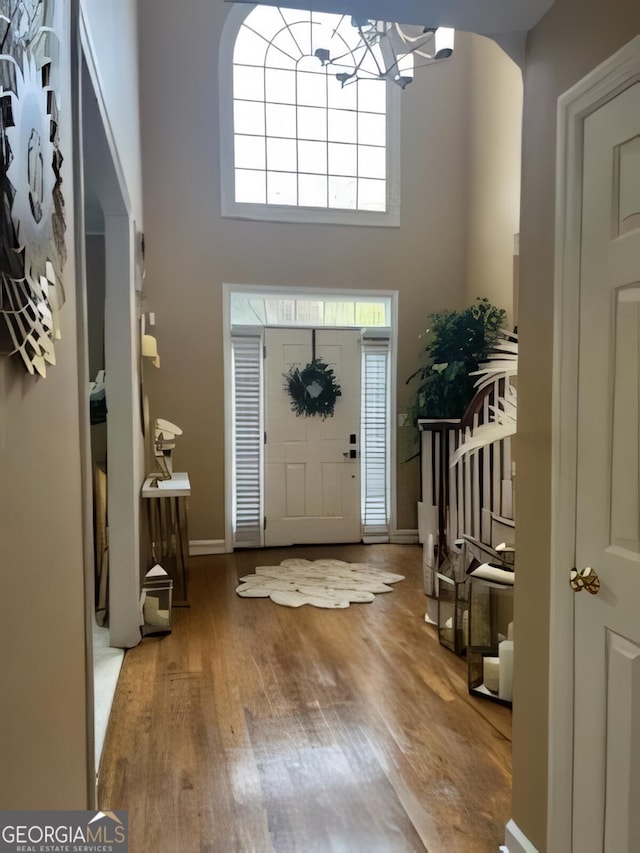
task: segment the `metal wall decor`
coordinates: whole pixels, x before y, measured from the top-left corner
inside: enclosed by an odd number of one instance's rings
[[[19,353],[28,372],[46,377],[47,366],[55,364],[54,341],[60,338],[59,311],[64,301],[62,272],[66,259],[65,234],[65,215],[61,173],[63,159],[60,144],[59,111],[61,0],[0,0],[0,172],[0,352],[7,355]]]

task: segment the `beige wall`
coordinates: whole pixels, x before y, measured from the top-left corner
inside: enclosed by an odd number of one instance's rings
[[[87,704],[88,685],[85,646],[85,583],[82,516],[82,474],[80,462],[80,423],[88,414],[80,409],[78,377],[81,358],[77,341],[79,304],[74,261],[74,224],[78,201],[74,205],[72,165],[79,154],[72,147],[70,93],[64,89],[62,99],[63,181],[69,258],[64,271],[66,302],[61,313],[62,339],[56,347],[57,366],[49,369],[45,380],[28,377],[17,358],[0,358],[0,577],[3,585],[0,600],[0,641],[2,645],[2,699],[0,703],[0,807],[26,809],[85,809],[90,801],[89,767],[93,760],[87,750],[87,732],[92,716]],[[122,67],[135,68],[135,53],[127,53],[136,43],[130,4],[121,4],[130,11],[118,21],[118,61]],[[111,104],[115,126],[128,114],[137,114],[135,90],[130,84],[112,92]],[[141,210],[140,190],[135,181],[135,128],[132,139],[123,144],[121,160],[130,164],[126,171],[132,177],[129,192],[134,209]],[[99,25],[92,34],[104,68],[117,53],[109,53],[107,34]],[[68,43],[63,43],[62,64],[69,64]]]
[[[514,236],[518,233],[520,209],[522,112],[523,84],[521,70],[492,40],[477,35],[473,40],[470,65],[470,151],[468,202],[467,283],[468,302],[486,295],[495,305],[507,309],[510,325],[514,323],[513,300],[514,272]]]
[[[65,276],[66,302],[61,313],[62,340],[56,346],[57,366],[48,369],[46,381],[27,375],[18,356],[0,359],[0,571],[2,594],[0,598],[0,641],[2,649],[2,700],[0,704],[0,808],[84,808],[87,802],[87,704],[86,700],[84,594],[79,415],[73,237],[74,201],[72,196],[71,117],[67,109],[61,120],[68,255]],[[69,104],[68,78],[61,92],[63,103]],[[61,64],[66,79],[69,72],[63,57]]]
[[[549,591],[551,384],[553,316],[556,98],[640,31],[640,5],[623,0],[603,4],[594,0],[556,0],[555,6],[529,35],[525,81],[519,313],[520,331],[518,457],[518,574],[515,609],[517,656],[515,688],[513,759],[514,763],[513,817],[520,828],[541,851],[545,851],[546,811]]]
[[[45,381],[27,375],[18,357],[0,358],[0,612],[0,642],[2,649],[2,699],[0,703],[0,808],[84,808],[87,802],[87,720],[89,716],[86,699],[84,593],[79,413],[74,272],[72,147],[68,57],[68,50],[62,54],[61,67],[65,80],[60,89],[61,102],[68,107],[60,116],[68,258],[65,270],[66,302],[61,313],[62,340],[56,346],[57,366],[48,369]]]
[[[175,470],[188,469],[191,476],[190,535],[194,540],[224,538],[224,436],[221,292],[222,282],[298,286],[396,289],[400,292],[399,315],[398,412],[404,411],[411,393],[404,380],[416,369],[429,312],[463,305],[466,298],[467,191],[469,159],[469,73],[472,37],[461,33],[452,61],[422,71],[402,96],[402,226],[398,229],[295,225],[222,219],[219,208],[218,151],[218,73],[216,49],[226,10],[222,4],[191,0],[188,15],[176,15],[170,0],[140,0],[143,167],[147,245],[147,278],[145,284],[150,306],[157,314],[157,332],[162,364],[160,371],[147,371],[152,413],[177,422],[185,430],[175,452]],[[416,464],[399,463],[398,528],[414,528],[418,481]]]
[[[0,575],[3,584],[0,608],[0,636],[2,648],[2,700],[0,704],[0,807],[5,808],[84,808],[87,802],[86,703],[84,613],[76,341],[74,288],[70,285],[61,318],[63,339],[56,348],[57,364],[43,381],[26,375],[17,359],[0,359]],[[73,206],[68,198],[68,214],[72,216]],[[71,262],[67,268],[73,282]]]

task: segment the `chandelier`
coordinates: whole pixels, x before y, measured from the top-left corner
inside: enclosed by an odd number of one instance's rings
[[[404,89],[414,79],[414,69],[438,62],[451,56],[454,48],[454,29],[445,27],[433,28],[351,17],[351,25],[357,33],[357,41],[343,52],[334,53],[326,47],[318,47],[313,54],[323,65],[337,69],[335,76],[343,87],[362,79],[380,79],[392,82]]]

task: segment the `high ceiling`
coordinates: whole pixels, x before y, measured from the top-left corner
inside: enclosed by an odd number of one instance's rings
[[[524,33],[533,27],[553,4],[553,0],[444,0],[367,0],[260,0],[265,4],[350,14],[370,18],[431,26],[451,26],[457,29],[489,35],[516,33]]]

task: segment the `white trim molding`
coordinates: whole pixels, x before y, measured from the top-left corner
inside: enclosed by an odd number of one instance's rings
[[[501,853],[539,853],[538,849],[528,840],[513,820],[510,820],[505,829],[505,847],[500,847]]]
[[[224,538],[217,540],[189,540],[189,556],[219,555],[221,554],[230,553],[231,549],[227,549]]]
[[[404,530],[396,530],[391,533],[389,537],[389,542],[393,544],[419,544],[418,529],[406,529]]]
[[[241,203],[235,201],[234,152],[234,140],[233,55],[236,38],[245,19],[256,6],[245,1],[231,6],[227,14],[221,35],[218,66],[220,142],[219,151],[220,189],[220,208],[222,217],[274,222],[374,227],[400,227],[401,187],[401,110],[402,92],[398,86],[387,84],[386,135],[386,158],[387,166],[386,183],[387,211],[374,211],[337,208],[318,208],[288,205]]]
[[[578,404],[577,390],[579,326],[580,250],[581,235],[583,136],[585,118],[630,85],[640,81],[640,35],[636,37],[560,97],[557,110],[556,211],[552,455],[552,479],[550,607],[548,790],[547,849],[572,851],[573,795],[571,781],[573,774],[573,646],[574,642],[573,597],[567,576],[574,563],[575,545],[577,440],[576,427]]]
[[[384,335],[390,339],[389,401],[390,447],[389,490],[390,529],[394,533],[381,539],[368,535],[363,539],[366,543],[379,542],[397,542],[401,544],[416,544],[418,540],[417,530],[395,530],[397,511],[397,440],[394,426],[397,422],[397,406],[398,308],[399,292],[394,290],[383,290],[313,286],[282,286],[223,282],[222,289],[223,344],[225,441],[225,530],[226,554],[234,550],[232,523],[233,515],[233,406],[229,403],[232,399],[231,298],[234,293],[264,295],[290,293],[292,298],[303,296],[315,296],[322,299],[333,296],[358,300],[374,298],[388,299],[390,303],[390,326],[384,328]],[[262,327],[257,325],[252,327],[241,327],[252,334]],[[374,336],[381,328],[368,330]],[[234,335],[240,327],[234,326]]]
[[[86,18],[86,14],[81,3],[79,10],[78,26],[81,49],[93,87],[96,100],[103,124],[104,130],[122,198],[123,205],[131,216],[132,206],[126,178],[108,111],[97,60],[97,56],[90,28]]]

